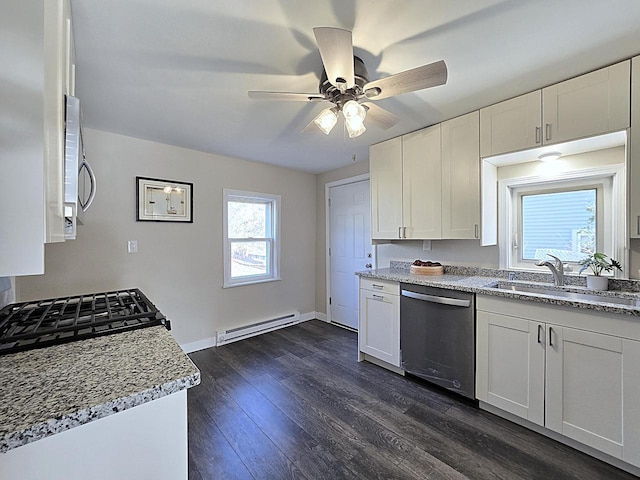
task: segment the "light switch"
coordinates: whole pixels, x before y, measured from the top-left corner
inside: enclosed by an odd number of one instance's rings
[[[138,251],[138,244],[137,240],[129,240],[127,243],[127,252],[130,253],[137,253]]]

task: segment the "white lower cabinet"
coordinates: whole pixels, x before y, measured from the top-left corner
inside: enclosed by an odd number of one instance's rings
[[[640,466],[640,413],[637,404],[640,394],[640,342],[639,321],[634,317],[561,307],[553,307],[512,300],[489,298],[479,295],[477,302],[477,396],[479,400],[633,465]]]
[[[478,399],[539,425],[544,425],[544,401],[545,347],[538,342],[538,338],[544,335],[544,326],[536,322],[490,312],[477,311],[477,347],[476,394]]]
[[[373,281],[361,278],[360,283],[359,316],[359,330],[358,335],[359,351],[381,360],[396,367],[400,367],[400,307],[399,284],[395,282],[382,281],[378,280]]]

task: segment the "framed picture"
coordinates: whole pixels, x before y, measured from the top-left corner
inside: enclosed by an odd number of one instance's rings
[[[192,223],[193,184],[189,183],[143,177],[136,177],[136,194],[137,206],[136,221],[160,221]]]

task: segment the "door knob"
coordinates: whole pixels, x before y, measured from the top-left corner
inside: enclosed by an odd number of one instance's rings
[[[365,266],[365,268],[370,268],[368,269],[372,268],[372,264],[371,263],[367,263]]]

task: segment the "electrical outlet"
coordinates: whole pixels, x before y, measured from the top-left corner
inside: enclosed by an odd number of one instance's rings
[[[131,254],[133,253],[137,253],[138,251],[138,244],[137,240],[129,240],[127,243],[127,252]]]
[[[431,240],[423,240],[423,251],[430,251],[432,248],[431,244]]]

